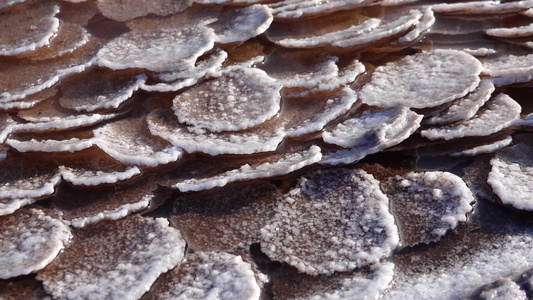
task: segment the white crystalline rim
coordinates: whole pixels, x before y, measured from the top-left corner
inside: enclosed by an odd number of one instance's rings
[[[31,123],[17,124],[13,125],[13,132],[38,132],[47,131],[53,129],[61,130],[62,129],[68,129],[80,127],[89,125],[97,123],[101,121],[113,118],[117,116],[117,114],[109,114],[105,115],[99,114],[93,114],[89,115],[77,115],[66,117],[40,118],[26,118],[27,121],[31,121],[35,123]]]
[[[119,172],[121,171],[104,172],[106,171],[85,171],[86,173],[90,173],[90,175],[83,174],[79,175],[76,174],[76,169],[65,166],[59,166],[59,173],[64,180],[69,182],[74,185],[79,186],[96,186],[102,184],[106,184],[115,183],[121,181],[127,180],[137,175],[141,174],[141,170],[135,166],[129,168],[125,171]]]
[[[224,32],[220,34],[216,34],[215,42],[223,44],[227,44],[237,42],[242,42],[265,32],[270,26],[273,20],[273,16],[271,11],[267,5],[259,4],[254,5],[239,9],[235,12],[232,18],[232,22],[238,23],[236,32],[240,34],[235,36],[235,32]],[[247,26],[255,25],[253,30],[244,34],[238,31],[238,27],[244,20]],[[253,11],[247,15],[237,15],[240,13],[248,13],[249,10]],[[251,17],[253,19],[247,19]],[[230,28],[225,30],[231,30]]]
[[[18,3],[22,3],[27,1],[29,0],[4,0],[3,3],[0,4],[0,9],[11,6]]]
[[[392,45],[406,43],[411,42],[417,39],[424,32],[430,29],[436,20],[433,10],[429,7],[424,10],[423,14],[420,19],[419,23],[416,25],[414,29],[394,42],[392,42]],[[419,1],[415,0],[413,1]]]
[[[81,228],[89,225],[97,223],[103,220],[117,220],[125,217],[130,214],[134,212],[140,211],[148,207],[154,195],[146,195],[139,201],[135,203],[129,203],[116,208],[111,210],[106,210],[102,211],[95,215],[88,217],[75,218],[69,221],[70,225],[77,228]]]
[[[474,156],[485,153],[490,153],[495,152],[495,151],[506,147],[510,145],[513,141],[512,136],[507,136],[507,137],[501,140],[488,144],[474,147],[470,149],[450,154],[450,156],[454,157],[467,156]]]
[[[478,14],[495,13],[499,10],[515,9],[515,8],[527,10],[533,6],[533,0],[526,0],[524,1],[517,1],[502,3],[499,1],[474,1],[470,2],[450,3],[445,3],[433,5],[432,8],[435,12],[440,13],[463,14],[471,14],[473,13]]]
[[[300,153],[290,154],[272,163],[264,163],[254,167],[246,164],[237,169],[231,170],[212,177],[200,179],[190,179],[181,181],[171,186],[178,189],[182,192],[207,190],[217,187],[222,187],[231,182],[243,180],[250,180],[285,175],[317,162],[321,161],[322,155],[320,147],[313,145],[310,149]]]
[[[71,234],[69,227],[61,221],[45,215],[41,210],[35,209],[31,209],[34,219],[38,219],[47,222],[47,226],[54,226],[54,231],[48,233],[49,235],[46,240],[47,248],[42,250],[47,250],[47,255],[42,257],[40,261],[34,261],[31,266],[26,266],[24,269],[19,266],[10,266],[13,268],[0,268],[0,279],[8,279],[14,277],[31,273],[39,270],[45,267],[55,259],[55,258],[63,248],[65,244],[69,241]],[[39,243],[35,240],[35,236],[31,236],[23,242],[28,242]],[[32,257],[26,257],[25,264],[32,260]],[[3,253],[3,256],[7,255],[9,253]],[[22,248],[22,245],[18,246]]]
[[[511,55],[502,56],[506,59],[501,61],[483,63],[483,73],[489,76],[496,87],[503,86],[519,82],[529,82],[533,77],[533,69],[530,63],[533,57],[531,54],[522,56],[509,54]]]
[[[366,1],[362,0],[350,0],[342,1],[320,2],[309,0],[286,0],[277,2],[269,4],[275,19],[294,19],[299,18],[305,15],[310,15],[336,11],[346,9],[354,6],[362,4]]]
[[[21,152],[75,152],[83,150],[92,147],[94,143],[93,139],[82,139],[74,138],[67,140],[39,140],[33,139],[25,141],[10,138],[6,140],[6,144]]]
[[[51,195],[55,192],[56,186],[60,183],[61,179],[60,174],[55,174],[40,187],[33,189],[18,189],[16,192],[11,189],[7,189],[1,188],[0,191],[0,199],[20,199],[31,198],[36,199]]]
[[[532,36],[533,34],[533,24],[529,24],[529,25],[517,27],[509,28],[493,28],[487,29],[485,30],[486,34],[491,36],[498,37],[517,37]]]
[[[14,212],[24,206],[35,203],[37,200],[33,198],[22,198],[20,199],[12,199],[7,203],[0,203],[0,216],[12,214]]]

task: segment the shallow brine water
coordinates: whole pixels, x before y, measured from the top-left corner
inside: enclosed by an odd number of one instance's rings
[[[531,104],[533,67],[533,1],[483,1],[446,3],[408,0],[255,1],[251,0],[129,0],[67,1],[3,0],[0,5],[0,299],[453,299],[461,298],[526,299],[533,295],[533,183],[533,108]]]

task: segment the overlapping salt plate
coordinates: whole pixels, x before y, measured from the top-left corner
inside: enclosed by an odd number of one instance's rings
[[[309,17],[319,15],[323,15],[337,11],[351,9],[368,5],[367,1],[363,0],[348,0],[346,1],[336,0],[325,2],[319,2],[311,0],[284,0],[268,4],[271,9],[275,19],[278,20],[296,20],[300,18]]]
[[[501,278],[493,283],[484,287],[481,291],[478,296],[479,299],[487,300],[492,299],[514,299],[518,300],[523,299],[523,300],[527,299],[526,291],[522,290],[520,286],[509,278]]]
[[[216,39],[216,43],[226,44],[242,42],[259,35],[266,31],[269,27],[273,20],[273,17],[271,11],[268,6],[260,4],[257,4],[241,8],[234,10],[229,10],[222,13],[216,22],[209,25],[215,29]]]
[[[529,82],[533,77],[533,68],[531,67],[533,62],[533,54],[523,53],[525,54],[506,54],[484,58],[481,60],[483,65],[483,73],[489,76],[494,84],[497,86],[503,86],[521,82]]]
[[[121,22],[130,20],[147,15],[166,16],[180,12],[192,5],[193,0],[183,0],[179,1],[169,0],[129,0],[125,1],[117,0],[98,0],[97,3],[99,9],[105,17]]]
[[[171,224],[182,232],[190,247],[197,251],[226,251],[235,253],[248,254],[250,245],[260,242],[260,230],[271,219],[276,202],[276,198],[280,195],[275,186],[267,182],[261,181],[254,181],[246,183],[234,183],[220,189],[177,197],[174,203],[173,215],[171,219]]]
[[[79,111],[84,111],[91,112],[96,110],[111,109],[115,109],[132,97],[133,93],[143,86],[147,78],[144,74],[137,75],[130,72],[116,72],[106,69],[93,69],[86,72],[69,77],[63,80],[61,84],[62,95],[59,101],[62,107]]]
[[[533,1],[529,0],[523,1],[514,1],[501,3],[500,1],[474,1],[470,2],[448,3],[436,4],[431,7],[435,12],[444,14],[461,15],[470,15],[505,14],[517,13],[528,9],[533,6]]]
[[[158,186],[151,180],[145,180],[132,185],[122,186],[115,186],[108,188],[95,190],[82,188],[65,186],[61,186],[52,199],[51,205],[54,209],[59,211],[62,219],[70,225],[77,228],[83,227],[106,220],[117,220],[125,217],[133,213],[146,209],[156,196],[154,192]]]
[[[60,166],[59,169],[61,176],[65,181],[77,186],[96,186],[106,184],[113,184],[130,179],[135,176],[141,174],[141,170],[135,166],[126,168],[124,167],[117,171],[99,170],[89,170],[83,167]]]
[[[510,38],[523,37],[532,36],[533,34],[533,24],[525,25],[525,26],[506,28],[490,28],[485,30],[486,34],[491,36],[503,38]]]
[[[28,140],[15,138],[8,138],[5,143],[19,152],[75,152],[90,148],[94,145],[93,139],[85,139],[73,138],[64,140],[38,139],[33,138]]]
[[[256,281],[251,265],[245,261],[239,256],[224,252],[196,252],[191,254],[187,255],[186,261],[166,275],[162,282],[152,291],[148,299],[219,299],[223,300],[244,299],[260,299],[260,288]]]
[[[261,229],[261,249],[272,260],[285,262],[303,272],[314,275],[350,271],[374,263],[387,256],[398,243],[398,232],[392,216],[388,210],[388,198],[381,192],[378,181],[372,176],[361,170],[335,169],[315,171],[300,179],[298,185],[283,196],[275,209],[275,215],[268,225]]]
[[[187,179],[176,183],[171,187],[179,189],[181,192],[206,190],[217,187],[222,187],[231,182],[240,181],[245,181],[263,178],[267,178],[289,174],[306,166],[311,165],[320,161],[322,157],[321,148],[313,144],[309,149],[295,152],[288,152],[284,151],[281,159],[275,155],[270,158],[268,162],[256,162],[252,161],[242,166],[237,169],[233,169],[216,175],[211,177]]]
[[[466,120],[472,118],[476,113],[490,98],[495,88],[490,79],[481,79],[479,86],[470,93],[464,97],[456,100],[443,110],[432,114],[430,117],[424,120],[424,124],[441,124],[450,123],[462,120]]]
[[[440,139],[449,140],[466,137],[479,136],[487,136],[496,133],[517,123],[520,119],[521,106],[514,100],[506,94],[499,94],[485,104],[473,118],[457,122],[452,124],[423,130],[420,132],[422,136],[430,140],[436,140]]]
[[[488,153],[492,153],[498,150],[506,147],[510,145],[513,141],[512,136],[508,136],[504,138],[487,144],[486,144],[473,147],[462,151],[452,153],[449,155],[454,157],[465,156],[475,156],[481,154]]]
[[[178,264],[184,255],[185,242],[178,230],[168,226],[168,221],[164,219],[155,219],[132,216],[124,220],[103,222],[74,231],[74,237],[72,242],[55,261],[46,268],[38,273],[37,279],[42,281],[46,291],[55,298],[132,299],[137,299],[147,292],[155,281],[160,275]]]
[[[530,179],[533,173],[532,146],[524,144],[517,144],[515,146],[499,151],[494,158],[490,161],[491,169],[488,176],[487,181],[491,185],[493,191],[499,198],[502,203],[516,208],[522,210],[533,210],[533,204],[531,196],[533,192],[533,186]]]
[[[398,175],[382,182],[381,186],[391,201],[391,212],[394,216],[398,226],[402,246],[413,246],[420,243],[436,242],[449,230],[457,227],[458,223],[466,221],[466,214],[472,211],[472,205],[475,201],[472,193],[461,178],[451,173],[445,172],[412,172],[402,175]]]
[[[59,6],[51,2],[47,2],[33,1],[32,3],[19,5],[4,11],[0,20],[0,27],[2,30],[0,33],[0,56],[9,56],[31,51],[49,44],[50,40],[56,33],[59,27],[59,21],[55,16],[59,11]]]
[[[9,101],[10,102],[0,102],[0,111],[16,111],[23,110],[31,108],[38,103],[42,101],[50,98],[55,96],[59,90],[56,88],[49,88],[51,89],[46,89],[42,91],[35,94],[29,95],[22,99]]]
[[[212,132],[231,131],[243,130],[262,123],[271,118],[279,111],[281,98],[280,93],[281,85],[261,70],[242,66],[233,66],[224,71],[221,77],[206,81],[176,96],[173,102],[173,109],[180,122],[192,125],[196,129],[206,129]]]
[[[427,7],[423,12],[423,14],[418,22],[413,29],[397,40],[390,43],[394,47],[398,47],[400,46],[405,47],[411,44],[418,39],[420,39],[423,33],[427,32],[432,27],[436,20],[434,13],[431,7]]]
[[[270,151],[274,151],[286,135],[284,131],[276,120],[270,121],[246,130],[231,132],[210,132],[206,130],[192,128],[180,123],[175,115],[169,110],[155,110],[148,114],[147,119],[148,124],[151,134],[162,138],[169,141],[174,145],[183,149],[188,153],[197,152],[202,152],[210,155],[231,154],[250,154]]]
[[[282,120],[287,132],[287,136],[294,137],[301,136],[322,130],[328,123],[350,110],[357,101],[357,94],[350,88],[346,87],[335,91],[314,95],[299,99],[285,99],[281,115]]]
[[[17,57],[34,60],[44,60],[56,58],[73,52],[85,44],[89,41],[89,35],[86,29],[77,24],[74,24],[66,22],[61,22],[57,33],[51,39],[49,45],[40,48],[31,52],[27,52],[17,55]]]
[[[353,163],[369,155],[398,144],[413,134],[420,125],[423,116],[415,113],[406,107],[383,110],[381,109],[371,109],[365,110],[361,109],[359,114],[341,123],[330,129],[324,131],[322,134],[324,141],[344,147],[352,148],[347,150],[341,150],[324,155],[322,163],[332,165]]]
[[[94,141],[96,145],[106,153],[117,160],[126,164],[146,166],[153,167],[166,164],[177,161],[183,154],[182,150],[172,145],[168,142],[149,133],[147,126],[145,117],[133,119],[127,119],[110,123],[94,130]]]
[[[0,217],[0,255],[0,279],[6,279],[28,274],[42,269],[52,261],[69,241],[71,234],[67,225],[60,221],[44,214],[41,210],[35,209],[24,209],[10,215]]]
[[[474,57],[461,51],[436,49],[409,56],[376,68],[369,83],[365,84],[358,95],[365,104],[383,107],[389,107],[406,106],[416,108],[424,108],[438,106],[464,96],[478,86],[480,81],[481,63]]]
[[[97,54],[98,64],[115,70],[119,69],[140,68],[158,72],[188,69],[193,67],[198,57],[213,47],[216,36],[213,29],[202,25],[182,27],[163,27],[158,29],[136,30],[131,31],[124,34],[106,44]]]
[[[10,115],[6,113],[1,113],[0,116],[0,143],[2,143],[2,145],[11,133],[12,133],[16,123]]]
[[[1,3],[0,4],[0,9],[6,8],[7,7],[12,6],[18,3],[22,3],[27,1],[29,0],[5,0]]]

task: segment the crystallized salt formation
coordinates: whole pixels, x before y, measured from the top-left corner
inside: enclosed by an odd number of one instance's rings
[[[60,166],[59,169],[62,178],[72,184],[78,186],[96,186],[106,184],[114,184],[118,182],[128,180],[135,176],[139,175],[141,172],[139,168],[135,166],[126,168],[124,167],[119,169],[124,169],[119,171],[97,170],[88,170],[84,167],[80,167]]]
[[[269,4],[269,5],[276,20],[281,19],[295,19],[319,15],[323,15],[337,11],[350,9],[363,6],[366,4],[364,0],[350,0],[346,1],[336,0],[325,2],[318,2],[310,0],[284,0]]]
[[[183,151],[160,138],[153,136],[149,131],[147,126],[145,117],[134,119],[127,119],[115,122],[109,123],[93,131],[96,138],[94,140],[96,145],[110,156],[126,164],[147,166],[152,167],[166,164],[177,161],[182,155]]]
[[[6,279],[31,273],[42,269],[52,261],[68,242],[71,235],[68,226],[59,220],[50,217],[46,215],[41,211],[37,209],[24,209],[10,215],[0,217],[0,259],[0,279]]]
[[[505,38],[510,38],[523,37],[532,36],[533,34],[533,24],[529,24],[524,26],[508,28],[491,28],[486,30],[486,33],[491,36]]]
[[[270,223],[261,230],[261,249],[270,259],[285,262],[303,272],[314,275],[348,271],[374,263],[387,256],[398,243],[398,232],[392,216],[388,210],[388,198],[381,192],[378,181],[362,170],[332,169],[316,171],[302,178],[297,186],[284,195],[275,209],[275,215]]]
[[[419,243],[426,243],[438,241],[448,230],[457,227],[458,223],[466,221],[466,214],[473,210],[471,204],[475,201],[471,192],[462,179],[450,173],[444,172],[412,172],[407,174],[395,176],[383,182],[381,186],[391,201],[391,212],[394,216],[398,226],[402,246],[413,246]]]
[[[444,14],[459,15],[471,15],[504,14],[515,13],[527,10],[533,6],[533,0],[526,0],[524,1],[513,1],[501,3],[498,1],[476,1],[468,2],[450,3],[452,4],[445,3],[433,5],[432,8],[435,12]]]
[[[184,10],[193,4],[191,0],[182,0],[178,1],[170,0],[128,0],[124,1],[118,0],[98,0],[98,7],[103,15],[111,19],[118,21],[126,21],[151,14],[159,16],[164,16],[174,14]]]
[[[533,54],[516,55],[510,54],[508,55],[504,55],[492,56],[481,59],[483,66],[483,73],[488,75],[496,86],[503,86],[521,82],[529,82],[533,77],[533,69],[532,65],[533,61]]]
[[[224,71],[222,77],[204,82],[176,96],[173,103],[173,109],[180,122],[188,124],[198,128],[205,128],[212,132],[233,131],[246,129],[262,123],[271,118],[280,110],[280,85],[263,71],[258,69],[236,66]]]
[[[46,139],[42,140],[38,140],[33,138],[28,140],[24,140],[18,139],[15,137],[6,140],[6,144],[15,149],[19,152],[74,152],[83,150],[91,147],[95,144],[92,139],[84,139],[74,138],[63,140],[50,140]]]
[[[505,137],[505,138],[486,144],[473,147],[462,151],[451,153],[450,156],[456,156],[454,157],[463,156],[473,156],[486,153],[492,153],[498,150],[506,147],[510,145],[513,140],[511,136]]]
[[[520,118],[521,106],[506,94],[499,94],[485,104],[473,118],[448,125],[422,130],[421,135],[426,138],[432,140],[443,139],[448,140],[466,137],[479,136],[488,136],[499,131],[515,124]]]
[[[91,112],[96,110],[115,109],[132,97],[133,93],[139,89],[145,82],[147,78],[144,74],[139,75],[128,72],[114,72],[110,70],[97,68],[89,70],[86,72],[69,77],[63,80],[61,85],[62,95],[59,101],[62,107],[79,111],[86,111]]]
[[[46,291],[56,298],[67,299],[82,298],[105,299],[139,299],[152,285],[160,275],[178,264],[184,255],[185,242],[178,231],[168,226],[168,221],[163,219],[154,219],[137,216],[132,216],[124,220],[103,222],[73,231],[74,238],[70,246],[63,251],[62,255],[46,268],[38,273],[38,279],[42,281]]]
[[[231,132],[210,132],[206,130],[192,128],[180,123],[177,118],[171,111],[159,110],[154,110],[146,117],[151,134],[158,136],[169,141],[174,145],[183,149],[188,153],[201,152],[212,155],[229,154],[247,154],[271,151],[275,150],[281,142],[286,134],[276,121],[266,122],[262,124],[246,130]]]
[[[187,256],[186,261],[170,272],[166,274],[163,280],[151,294],[147,299],[180,299],[184,300],[189,299],[219,299],[224,300],[243,299],[247,299],[251,300],[260,298],[260,288],[256,281],[251,265],[238,256],[223,252],[195,252]]]
[[[251,6],[237,9],[233,11],[230,10],[221,14],[216,22],[210,24],[215,30],[217,43],[226,44],[238,42],[243,42],[260,34],[261,34],[267,30],[272,22],[273,18],[272,14],[268,6],[257,4]]]
[[[52,2],[33,1],[32,3],[19,5],[7,10],[3,12],[0,21],[0,27],[2,30],[0,33],[0,56],[15,55],[21,53],[32,51],[40,47],[47,45],[59,28],[59,20],[53,16],[59,12],[59,7]]]
[[[275,186],[267,182],[259,181],[244,183],[234,183],[220,189],[181,196],[174,201],[173,215],[170,223],[182,232],[190,247],[198,251],[225,251],[244,254],[249,252],[250,245],[260,242],[260,230],[272,218],[277,196],[280,195]]]
[[[416,114],[406,107],[401,108],[387,109],[365,109],[359,108],[359,112],[354,116],[330,129],[323,131],[322,137],[325,142],[334,144],[351,149],[341,150],[324,155],[322,163],[334,165],[352,163],[362,159],[366,156],[396,145],[411,136],[419,127],[423,116]]]
[[[122,35],[106,44],[97,54],[98,60],[98,64],[113,69],[142,68],[157,72],[181,70],[193,67],[198,57],[213,47],[216,36],[213,29],[200,25],[181,28],[166,27],[157,29],[140,30],[133,30]]]
[[[531,196],[533,192],[533,185],[530,180],[533,173],[533,162],[532,157],[533,149],[530,145],[522,144],[518,144],[514,146],[500,151],[496,155],[489,163],[492,167],[487,179],[493,191],[499,198],[502,203],[521,210],[533,211],[533,204]]]
[[[478,297],[483,300],[496,299],[514,299],[518,300],[523,299],[523,300],[527,299],[526,291],[522,290],[518,284],[508,278],[502,278],[497,281],[483,288]]]
[[[383,107],[406,106],[416,108],[434,107],[451,101],[464,96],[478,86],[480,80],[478,75],[481,71],[481,63],[474,57],[461,51],[451,50],[432,50],[412,55],[376,68],[369,83],[363,86],[358,95],[365,104]]]

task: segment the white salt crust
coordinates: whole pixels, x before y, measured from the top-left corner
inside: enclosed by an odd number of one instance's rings
[[[8,137],[13,131],[16,127],[15,128],[16,123],[10,115],[6,113],[1,113],[0,116],[0,143],[4,143]]]
[[[423,130],[419,133],[424,137],[430,140],[436,140],[440,139],[449,140],[466,137],[477,136],[487,136],[500,131],[516,124],[520,119],[521,106],[506,94],[500,94],[488,101],[474,117],[470,119],[457,122],[453,124]]]
[[[284,0],[268,4],[271,9],[275,19],[297,19],[299,18],[330,13],[341,10],[345,10],[365,5],[365,0],[347,0],[343,1],[339,0],[335,0],[326,2],[319,2],[311,0]]]
[[[433,10],[429,7],[424,10],[422,15],[418,23],[413,29],[403,36],[398,39],[390,44],[394,46],[399,45],[406,43],[410,43],[421,37],[422,34],[427,31],[432,27],[436,20]],[[414,0],[417,1],[419,0]]]
[[[68,130],[93,125],[105,120],[111,119],[117,116],[116,114],[101,114],[93,113],[95,114],[77,115],[54,117],[45,117],[39,118],[23,116],[22,118],[32,123],[18,123],[12,127],[12,132],[41,132],[63,130]]]
[[[22,210],[12,215],[0,217],[1,222],[0,229],[0,265],[0,279],[7,279],[18,276],[32,273],[41,269],[48,265],[59,253],[69,241],[71,234],[68,226],[59,220],[50,217],[46,215],[41,211],[37,209],[31,209],[27,210]]]
[[[223,300],[246,299],[260,299],[261,292],[250,264],[242,260],[242,257],[224,252],[197,252],[187,255],[186,260],[177,268],[170,272],[160,288],[156,288],[154,294],[157,299],[218,299]]]
[[[122,181],[130,179],[135,176],[141,174],[141,170],[137,166],[130,167],[124,171],[97,171],[87,170],[79,168],[73,168],[66,166],[59,166],[59,172],[64,180],[74,185],[79,186],[95,186],[103,184],[113,184]]]
[[[517,209],[531,211],[533,207],[532,197],[533,193],[533,184],[530,177],[533,176],[533,161],[532,156],[533,150],[531,146],[524,144],[518,144],[497,153],[495,157],[490,161],[491,169],[488,176],[487,181],[491,187],[493,192],[497,195],[503,204],[512,206]]]
[[[275,162],[269,162],[253,166],[246,164],[237,169],[231,170],[215,176],[201,179],[190,179],[181,181],[171,186],[178,189],[182,192],[206,190],[218,187],[222,187],[231,182],[249,180],[279,176],[288,174],[304,167],[320,161],[322,156],[320,147],[313,145],[306,151],[289,154]]]
[[[533,34],[533,24],[529,24],[524,26],[508,28],[493,28],[487,29],[485,30],[486,34],[491,36],[505,38],[510,38],[523,37],[532,36]]]
[[[481,63],[474,57],[461,51],[436,49],[409,56],[376,68],[369,83],[365,84],[359,93],[361,99],[365,104],[383,107],[388,107],[406,106],[416,108],[424,108],[438,106],[464,96],[478,86],[480,81]]]
[[[533,54],[517,55],[510,54],[508,55],[501,55],[493,57],[482,58],[483,70],[483,74],[489,75],[494,85],[499,86],[497,87],[513,84],[513,83],[526,82],[530,81],[533,77],[533,69],[532,65],[533,61]]]
[[[61,176],[59,174],[51,173],[44,173],[46,174],[36,175],[31,177],[0,183],[0,199],[33,199],[33,202],[40,198],[52,195],[55,191],[55,189],[61,180]]]
[[[184,10],[193,4],[193,0],[182,0],[178,1],[170,0],[128,0],[124,1],[118,0],[98,0],[97,3],[98,7],[102,14],[108,18],[118,21],[126,21],[151,14],[159,16],[165,16],[177,13]]]
[[[29,0],[5,0],[1,3],[0,4],[0,9],[15,5],[15,4],[22,3],[27,1]]]
[[[180,122],[213,132],[234,131],[246,129],[260,124],[273,117],[279,111],[281,97],[280,93],[281,85],[262,70],[240,66],[235,66],[224,70],[221,77],[206,81],[176,96],[173,101],[173,109]]]
[[[196,129],[180,124],[175,116],[170,112],[162,110],[155,110],[148,114],[147,119],[149,129],[152,134],[167,140],[176,146],[181,148],[189,153],[198,152],[202,152],[210,155],[231,154],[250,154],[270,151],[274,151],[284,138],[286,134],[282,128],[272,124],[264,125],[260,125],[247,130],[234,132],[223,132],[219,133]]]
[[[456,228],[459,223],[467,221],[466,214],[472,211],[471,203],[475,202],[472,193],[461,178],[451,173],[445,172],[411,172],[404,175],[399,175],[382,182],[382,188],[391,201],[391,211],[398,224],[402,246],[412,246],[421,243],[437,242],[448,230]]]
[[[134,30],[126,33],[116,38],[105,45],[97,54],[98,64],[115,70],[119,69],[140,68],[158,72],[188,69],[193,67],[198,57],[213,47],[216,36],[213,29],[199,25],[181,28],[176,28],[166,27],[157,29],[145,30]]]
[[[361,170],[335,169],[319,170],[301,178],[297,186],[284,195],[275,210],[275,214],[270,223],[261,229],[261,249],[272,260],[285,262],[302,272],[314,275],[350,271],[374,263],[388,256],[393,248],[397,246],[399,239],[394,219],[388,210],[388,198],[381,192],[378,181],[372,176]]]
[[[322,163],[332,165],[352,163],[362,159],[366,156],[380,151],[398,144],[413,134],[419,127],[423,117],[413,112],[406,107],[383,110],[373,110],[363,111],[361,116],[349,119],[329,130],[324,131],[322,135],[324,141],[336,144],[343,147],[351,147],[351,149],[343,150],[325,154]]]
[[[26,140],[19,140],[11,138],[8,138],[5,143],[19,152],[69,152],[71,153],[79,151],[90,148],[94,145],[93,139],[84,139],[72,138],[68,140],[38,140],[34,139]]]
[[[260,4],[256,4],[251,6],[240,8],[225,14],[223,13],[216,22],[210,24],[215,30],[216,37],[215,42],[223,44],[242,42],[259,35],[266,31],[269,27],[273,20],[273,17],[271,11],[268,6]]]
[[[50,43],[51,38],[55,35],[59,28],[60,23],[58,19],[54,17],[59,11],[59,6],[51,2],[36,2],[31,5],[16,7],[4,13],[0,21],[0,26],[3,30],[0,33],[0,56],[8,56],[33,51]]]
[[[183,153],[181,149],[171,145],[167,142],[151,135],[146,128],[146,119],[143,117],[135,119],[128,119],[110,123],[94,130],[94,143],[108,155],[126,164],[153,167],[170,163],[176,161],[182,157]]]
[[[479,295],[479,299],[486,300],[494,299],[509,300],[526,300],[527,298],[526,291],[522,290],[520,286],[509,278],[502,278],[482,290]]]
[[[488,144],[477,146],[470,149],[450,154],[450,156],[454,157],[467,156],[474,156],[486,153],[492,153],[498,150],[506,147],[510,145],[513,141],[512,136],[507,136],[507,137],[501,140]]]
[[[137,216],[132,216],[126,219],[110,222],[103,222],[74,232],[74,239],[71,245],[63,251],[62,255],[44,270],[38,273],[37,279],[43,282],[45,290],[55,298],[62,299],[139,299],[152,285],[160,275],[178,264],[184,256],[185,243],[179,231],[168,226],[168,221],[162,218],[154,219]]]
[[[450,123],[462,120],[466,120],[471,118],[475,115],[479,108],[483,106],[490,98],[495,88],[490,79],[481,79],[479,86],[466,96],[451,103],[451,105],[433,115],[424,121],[425,124],[441,124]]]
[[[448,14],[469,15],[473,14],[475,15],[498,14],[504,14],[523,11],[532,7],[533,5],[533,0],[526,0],[524,1],[515,1],[502,3],[499,1],[474,1],[470,2],[448,3],[437,4],[432,6],[433,10],[438,13]]]

